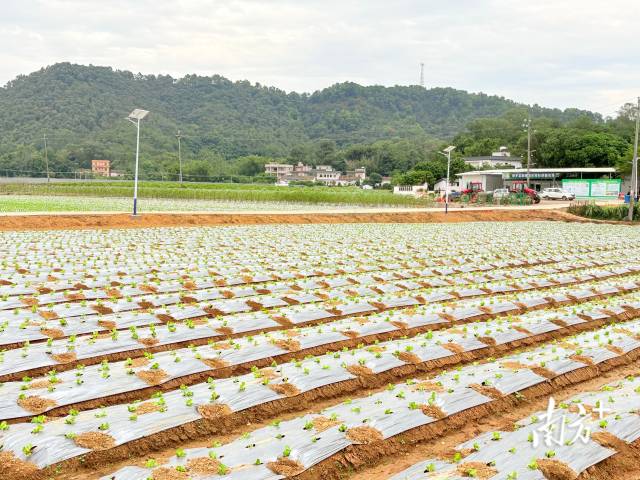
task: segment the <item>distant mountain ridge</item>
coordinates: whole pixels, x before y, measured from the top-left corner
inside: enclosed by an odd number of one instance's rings
[[[254,154],[276,157],[286,157],[294,146],[324,139],[334,140],[339,147],[391,138],[449,138],[460,132],[471,120],[498,116],[521,105],[508,99],[447,88],[425,89],[419,86],[363,86],[350,82],[338,84],[310,94],[287,93],[279,89],[243,81],[233,82],[219,75],[208,77],[188,75],[177,80],[167,75],[144,75],[102,67],[59,63],[27,75],[20,76],[0,89],[0,155],[14,151],[23,144],[41,147],[43,134],[48,134],[50,148],[71,150],[76,157],[110,158],[116,161],[131,153],[132,128],[123,118],[134,108],[144,108],[152,112],[144,126],[142,142],[145,155],[161,155],[175,150],[175,134],[179,128],[185,136],[184,149],[195,154],[205,151],[215,152],[228,159]],[[585,115],[597,118],[598,114],[575,109],[560,110],[535,107],[538,113],[564,122]]]

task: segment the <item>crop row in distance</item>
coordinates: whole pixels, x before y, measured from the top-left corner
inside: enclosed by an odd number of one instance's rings
[[[580,271],[587,275],[590,267],[606,267],[615,269],[622,267],[618,260],[595,261],[589,256],[573,255],[562,262],[518,269],[513,267],[506,269],[495,268],[490,273],[484,272],[448,275],[446,282],[436,277],[441,273],[432,269],[399,269],[348,275],[336,275],[315,280],[261,283],[227,288],[211,288],[212,281],[191,281],[186,288],[176,282],[157,283],[153,285],[141,284],[134,287],[120,287],[110,286],[103,290],[85,290],[8,299],[0,303],[0,318],[4,344],[55,337],[53,329],[59,329],[57,338],[64,336],[65,330],[78,334],[77,326],[68,323],[81,317],[85,332],[91,328],[106,327],[111,324],[116,327],[119,319],[127,320],[132,313],[153,313],[157,318],[147,317],[150,322],[182,320],[210,315],[227,315],[255,310],[275,309],[291,305],[306,305],[325,302],[327,310],[336,310],[338,305],[348,300],[370,298],[373,302],[381,303],[382,295],[409,294],[412,290],[416,296],[434,291],[447,292],[451,298],[463,298],[491,293],[499,287],[505,292],[531,288],[542,281],[552,285],[568,284],[573,278],[562,273]],[[627,263],[637,259],[626,255]],[[12,312],[1,312],[12,307]],[[13,326],[15,331],[6,332]]]
[[[256,324],[253,329],[274,327],[276,323],[292,326],[306,322],[401,307],[408,307],[424,304],[449,302],[495,294],[515,294],[536,289],[559,287],[589,280],[609,278],[633,273],[635,266],[628,263],[636,259],[627,257],[626,266],[611,262],[582,261],[575,256],[571,262],[543,266],[525,271],[511,269],[503,273],[499,270],[479,275],[450,276],[447,283],[433,277],[432,270],[422,270],[423,277],[417,277],[418,272],[395,272],[385,280],[385,275],[351,276],[347,279],[340,279],[347,287],[327,288],[324,281],[310,290],[265,295],[253,288],[243,288],[237,297],[228,300],[217,290],[203,290],[189,293],[189,299],[174,294],[147,296],[93,305],[64,303],[41,311],[34,306],[0,314],[4,320],[0,325],[0,343],[6,346],[19,344],[25,341],[61,338],[104,330],[134,329],[139,326],[193,320],[202,325],[202,317],[213,316],[223,323],[210,326],[227,335],[250,330],[246,328],[234,328],[235,318],[240,314],[261,310],[265,319],[270,315],[272,324]],[[393,280],[394,277],[409,277],[405,280]],[[105,309],[96,314],[93,309]],[[212,297],[220,299],[211,302]]]
[[[287,264],[295,273],[310,264],[339,267],[340,265],[406,261],[413,256],[420,256],[440,266],[443,262],[460,265],[475,259],[495,258],[528,260],[537,256],[550,257],[561,254],[564,246],[571,243],[571,252],[578,251],[617,248],[624,244],[622,232],[614,231],[604,237],[585,234],[573,224],[560,232],[543,224],[523,223],[518,238],[507,238],[503,225],[487,225],[482,230],[475,228],[470,230],[457,225],[445,229],[441,226],[395,225],[272,226],[183,229],[29,232],[2,232],[0,275],[3,281],[11,281],[6,275],[14,276],[17,283],[38,281],[37,273],[41,274],[40,281],[46,281],[47,275],[63,279],[71,277],[82,280],[88,275],[106,276],[110,269],[119,266],[124,273],[138,269],[160,272],[171,271],[174,265],[179,266],[187,276],[192,268],[205,265],[222,272],[227,268],[251,274],[253,269],[286,274]],[[481,254],[469,253],[480,248],[486,240],[485,235],[492,238],[492,247]],[[451,241],[441,242],[444,234]],[[190,254],[184,259],[185,250]],[[532,232],[523,234],[528,229]]]
[[[433,202],[425,199],[419,199],[411,196],[395,195],[386,190],[364,190],[355,187],[333,188],[329,187],[297,188],[285,188],[268,185],[243,186],[233,184],[198,186],[191,184],[178,188],[171,184],[158,182],[147,183],[143,182],[139,186],[139,198],[143,199],[209,200],[258,203],[259,202],[290,203],[317,205],[389,206],[427,206]],[[7,195],[17,194],[21,195],[56,196],[72,196],[106,198],[112,197],[131,198],[133,185],[125,182],[91,183],[83,184],[74,182],[69,184],[59,183],[45,185],[5,184],[0,185],[0,193]]]
[[[295,270],[288,277],[323,276],[318,280],[278,282],[273,274],[244,275],[235,277],[221,277],[208,271],[189,272],[188,279],[177,278],[175,273],[165,280],[156,272],[142,278],[118,272],[116,277],[97,281],[92,273],[86,273],[90,279],[79,282],[37,284],[39,275],[26,275],[27,268],[18,268],[21,279],[15,280],[7,275],[1,280],[6,284],[1,289],[0,309],[14,308],[13,317],[2,314],[5,322],[19,320],[30,323],[45,319],[68,318],[98,313],[121,312],[144,308],[227,298],[236,298],[264,294],[273,294],[291,289],[304,291],[350,285],[369,285],[394,279],[409,279],[418,276],[423,279],[422,286],[440,286],[448,284],[442,280],[424,281],[424,277],[461,272],[473,272],[475,267],[467,265],[465,269],[446,267],[428,269],[422,268],[420,262],[412,261],[400,265],[388,263],[388,259],[380,261],[383,265],[360,267],[350,274],[335,276],[335,271],[344,269],[303,271]],[[517,262],[499,262],[477,266],[480,271],[498,267],[502,263],[510,267],[517,266]],[[466,283],[452,275],[448,282]],[[46,281],[57,280],[47,271]],[[576,256],[567,256],[566,261],[576,260]],[[253,288],[241,287],[251,281]],[[215,286],[228,286],[223,289],[214,289]],[[591,256],[587,255],[581,258],[588,261]],[[402,285],[395,290],[410,288]],[[293,303],[305,303],[294,298]],[[507,277],[490,277],[486,279],[498,279]],[[231,306],[221,310],[233,311]],[[378,293],[389,291],[378,288]],[[347,294],[353,290],[345,288]],[[421,286],[414,284],[413,289]],[[280,273],[280,277],[288,275]],[[351,295],[358,295],[357,291]]]
[[[5,319],[3,323],[14,322],[23,336],[33,335],[42,340],[48,332],[52,337],[54,332],[62,335],[69,318],[85,315],[82,322],[85,333],[95,331],[96,324],[101,320],[106,324],[119,317],[117,312],[113,319],[105,318],[95,313],[91,319],[95,323],[91,325],[85,319],[95,310],[106,313],[110,311],[125,312],[131,309],[147,307],[159,307],[166,305],[170,308],[175,308],[176,302],[186,302],[185,293],[190,304],[200,299],[213,299],[221,297],[238,297],[257,294],[266,290],[270,292],[277,291],[290,287],[298,290],[307,288],[330,287],[342,281],[342,286],[346,282],[370,286],[375,283],[387,281],[395,276],[407,279],[417,275],[421,276],[421,284],[413,284],[412,288],[429,285],[447,285],[447,283],[432,277],[439,274],[450,274],[455,272],[474,271],[473,265],[459,265],[459,260],[451,259],[452,266],[428,269],[419,269],[420,262],[404,263],[409,269],[387,261],[383,272],[373,272],[374,266],[365,269],[370,274],[354,278],[354,274],[344,277],[327,279],[326,274],[347,269],[346,265],[323,271],[307,271],[302,273],[325,276],[317,280],[309,282],[282,283],[278,282],[270,283],[267,279],[274,278],[273,274],[264,273],[232,277],[210,279],[205,276],[211,272],[200,272],[203,278],[195,277],[190,266],[189,280],[182,282],[175,278],[175,272],[165,281],[159,271],[154,271],[152,280],[144,283],[122,283],[127,281],[127,276],[118,271],[117,279],[111,279],[109,287],[104,287],[107,291],[97,290],[95,283],[99,283],[94,274],[89,272],[90,281],[85,280],[84,284],[77,285],[82,291],[66,291],[59,293],[52,293],[56,285],[34,286],[41,274],[37,275],[35,280],[27,268],[20,268],[18,274],[27,277],[24,281],[28,283],[28,288],[32,290],[39,289],[46,290],[43,294],[37,295],[32,292],[30,296],[17,298],[8,296],[7,290],[21,290],[21,285],[6,279],[4,281],[11,284],[3,286],[6,299],[3,303],[5,308],[14,306],[23,302],[31,305],[31,311],[25,308],[13,310],[13,316],[0,315]],[[538,255],[536,259],[496,261],[477,266],[477,270],[487,270],[500,265],[511,266],[526,263],[534,265],[551,261],[550,257],[542,257]],[[242,281],[262,281],[255,289],[229,288],[219,291],[214,289],[200,291],[197,289],[206,289],[219,282],[238,284]],[[223,313],[230,313],[249,309],[264,305],[257,301],[251,306],[241,302],[230,301],[218,308]],[[453,275],[448,275],[446,281],[464,283],[464,279],[460,279]],[[576,261],[576,256],[568,255],[555,260]],[[53,321],[50,328],[42,322],[43,318]],[[189,307],[193,309],[193,305],[185,306],[184,304],[179,306],[179,311]],[[181,296],[172,294],[182,288],[184,292]],[[581,259],[588,261],[594,257],[588,254]],[[280,270],[279,277],[287,276],[286,270]],[[614,258],[620,253],[616,251],[608,250]],[[299,270],[295,269],[288,276],[299,275]],[[372,288],[380,290],[389,287],[376,285]],[[396,290],[411,288],[400,284]],[[11,337],[11,332],[4,332],[3,338]],[[120,298],[103,299],[110,294]],[[91,299],[92,295],[98,300],[90,303],[87,298]],[[295,303],[305,303],[299,298],[294,298]],[[153,295],[143,296],[145,292],[157,292]],[[194,316],[205,313],[196,311],[190,314]],[[41,333],[32,332],[36,327],[40,327]],[[519,272],[520,279],[529,272]],[[481,277],[465,281],[482,281]],[[529,273],[535,275],[542,273],[534,270]],[[486,277],[486,280],[504,278],[495,277]],[[94,287],[92,292],[87,287],[93,283]],[[51,280],[50,272],[47,272],[46,279]],[[73,327],[67,327],[73,333],[83,333],[73,331]],[[164,311],[165,316],[170,317],[170,312]],[[264,300],[269,301],[270,297],[264,295]],[[344,288],[346,294],[352,289]],[[601,266],[602,261],[593,263]],[[55,272],[55,275],[61,276],[61,272]],[[54,303],[62,300],[67,300],[63,303]],[[185,318],[184,312],[177,311]],[[429,262],[427,257],[422,262]],[[507,278],[515,278],[512,274]],[[271,303],[271,307],[278,305]],[[595,249],[602,250],[601,246]],[[430,277],[425,281],[424,277]],[[368,293],[376,293],[375,290]]]
[[[173,212],[201,212],[214,213],[227,212],[231,213],[240,212],[267,212],[271,213],[298,212],[316,212],[320,213],[340,211],[352,211],[360,208],[364,210],[367,205],[344,203],[305,203],[294,201],[260,201],[217,199],[197,199],[145,198],[138,205],[138,211],[142,213]],[[12,194],[8,195],[0,195],[0,213],[52,212],[131,212],[132,202],[130,197],[125,198],[120,197],[70,196],[59,194],[51,196],[35,194],[31,195]],[[369,205],[369,208],[383,209],[389,212],[393,212],[400,208],[411,206],[403,203],[395,204]]]

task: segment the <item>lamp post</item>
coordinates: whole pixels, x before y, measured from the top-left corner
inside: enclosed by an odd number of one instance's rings
[[[137,126],[136,149],[135,170],[134,179],[133,209],[133,217],[137,216],[137,202],[138,182],[139,160],[139,151],[140,129],[140,124],[141,120],[147,116],[149,112],[145,110],[139,109],[134,109],[126,119]]]
[[[437,152],[447,157],[447,175],[446,179],[445,200],[445,214],[449,213],[448,212],[448,206],[450,182],[449,177],[450,179],[450,170],[451,152],[457,147],[453,146],[449,146],[441,152]]]

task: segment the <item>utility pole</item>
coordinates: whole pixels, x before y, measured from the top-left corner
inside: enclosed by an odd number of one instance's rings
[[[638,157],[638,141],[640,126],[640,97],[638,97],[637,104],[635,133],[634,148],[632,162],[631,187],[629,208],[628,215],[628,220],[633,222],[634,205],[638,187],[637,181]]]
[[[46,131],[43,136],[44,140],[44,144],[45,162],[47,179],[47,183],[51,182],[50,181],[50,176],[48,158],[47,140]]]
[[[183,182],[182,168],[181,151],[181,140],[182,136],[180,130],[178,130],[176,137],[178,141],[178,145],[179,163],[179,181],[181,185]]]
[[[420,86],[424,88],[425,84],[424,83],[424,63],[420,63]]]

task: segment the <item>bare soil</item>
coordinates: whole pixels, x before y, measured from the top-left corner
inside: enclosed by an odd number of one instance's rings
[[[77,446],[94,450],[106,450],[115,447],[115,440],[110,435],[99,432],[86,432],[77,436],[74,440]]]
[[[189,472],[200,475],[212,475],[217,474],[220,466],[220,462],[214,459],[207,457],[196,457],[198,458],[193,458],[188,461],[187,466]]]
[[[541,209],[532,208],[518,210],[500,209],[486,210],[450,211],[447,215],[443,212],[407,211],[394,212],[382,211],[374,213],[357,213],[353,212],[341,213],[286,213],[280,214],[234,213],[199,214],[175,213],[151,213],[133,217],[127,214],[70,214],[12,215],[0,216],[0,231],[32,230],[86,229],[133,228],[229,225],[291,224],[362,223],[451,223],[475,221],[517,221],[550,220],[585,222],[590,220],[569,214],[559,209]]]
[[[44,398],[36,396],[29,396],[18,400],[18,405],[24,409],[32,413],[37,414],[41,413],[52,407],[57,405],[55,401],[51,399]]]
[[[20,478],[28,478],[36,474],[38,470],[34,464],[23,461],[15,457],[13,452],[0,452],[0,463],[3,467],[0,471],[0,480],[12,480],[17,477]]]
[[[275,462],[271,462],[267,464],[267,467],[275,473],[287,477],[291,477],[296,475],[303,471],[304,471],[304,466],[294,460],[287,458],[280,458]]]

